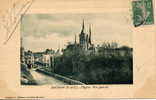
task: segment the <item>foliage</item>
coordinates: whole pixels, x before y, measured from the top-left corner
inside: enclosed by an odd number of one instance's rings
[[[89,54],[85,51],[73,48],[75,47],[70,44],[70,51],[69,49],[63,50],[65,51],[62,56],[55,58],[55,73],[63,75],[67,77],[74,78],[72,79],[78,80],[87,84],[128,84],[133,83],[133,64],[132,55],[131,55],[128,53],[127,53],[123,56],[115,55],[117,56],[106,56],[102,54],[102,56],[100,53],[94,54]],[[112,46],[108,44],[106,45],[102,45],[99,49],[100,52],[105,52],[105,49],[112,50],[118,50],[117,48],[117,44],[113,43],[115,44]],[[119,48],[119,50],[130,50],[130,48],[126,47],[121,47],[123,48]]]

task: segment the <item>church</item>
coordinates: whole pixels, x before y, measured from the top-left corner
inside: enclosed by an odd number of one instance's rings
[[[82,50],[86,51],[90,50],[94,50],[95,48],[94,49],[94,44],[92,42],[92,36],[91,25],[89,26],[89,30],[88,34],[84,32],[86,31],[84,31],[85,29],[84,21],[83,19],[82,27],[81,31],[79,35],[79,43],[77,43],[76,36],[75,34],[75,40],[74,45],[77,46]]]
[[[92,42],[92,32],[91,25],[89,25],[89,29],[88,33],[86,32],[85,31],[85,24],[83,19],[82,26],[80,27],[82,27],[79,34],[79,38],[77,42],[77,38],[76,34],[75,37],[74,42],[67,45],[65,49],[63,49],[63,55],[68,55],[75,54],[77,55],[82,53],[86,55],[95,54],[95,47],[93,43]]]

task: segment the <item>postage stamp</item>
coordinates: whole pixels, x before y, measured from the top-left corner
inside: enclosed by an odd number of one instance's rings
[[[142,25],[147,25],[154,24],[154,21],[153,8],[152,0],[141,0],[137,1],[133,1],[132,3],[133,15],[133,23],[135,27]]]

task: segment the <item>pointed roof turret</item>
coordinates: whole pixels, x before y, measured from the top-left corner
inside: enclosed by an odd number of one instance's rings
[[[77,44],[76,38],[77,40],[76,35],[75,33],[75,35],[75,44]]]
[[[89,25],[89,44],[93,44],[91,42],[91,25]]]
[[[84,33],[84,18],[83,20],[81,33]]]

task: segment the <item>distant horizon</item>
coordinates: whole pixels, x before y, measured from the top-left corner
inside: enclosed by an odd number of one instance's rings
[[[23,17],[21,25],[21,31],[23,42],[23,46],[26,50],[30,50],[34,52],[37,52],[44,51],[47,49],[52,49],[56,51],[59,48],[65,48],[68,42],[69,42],[73,43],[74,41],[75,33],[77,36],[77,41],[79,41],[79,36],[81,29],[82,21],[84,18],[85,24],[85,33],[89,34],[88,33],[88,25],[91,24],[92,30],[92,41],[94,45],[102,45],[102,43],[107,42],[111,43],[112,42],[116,42],[120,46],[127,46],[131,48],[133,47],[132,44],[132,33],[130,24],[131,25],[123,15],[126,16],[126,13],[120,14],[122,13],[114,13],[116,14],[109,13],[106,13],[102,14],[27,14]]]

